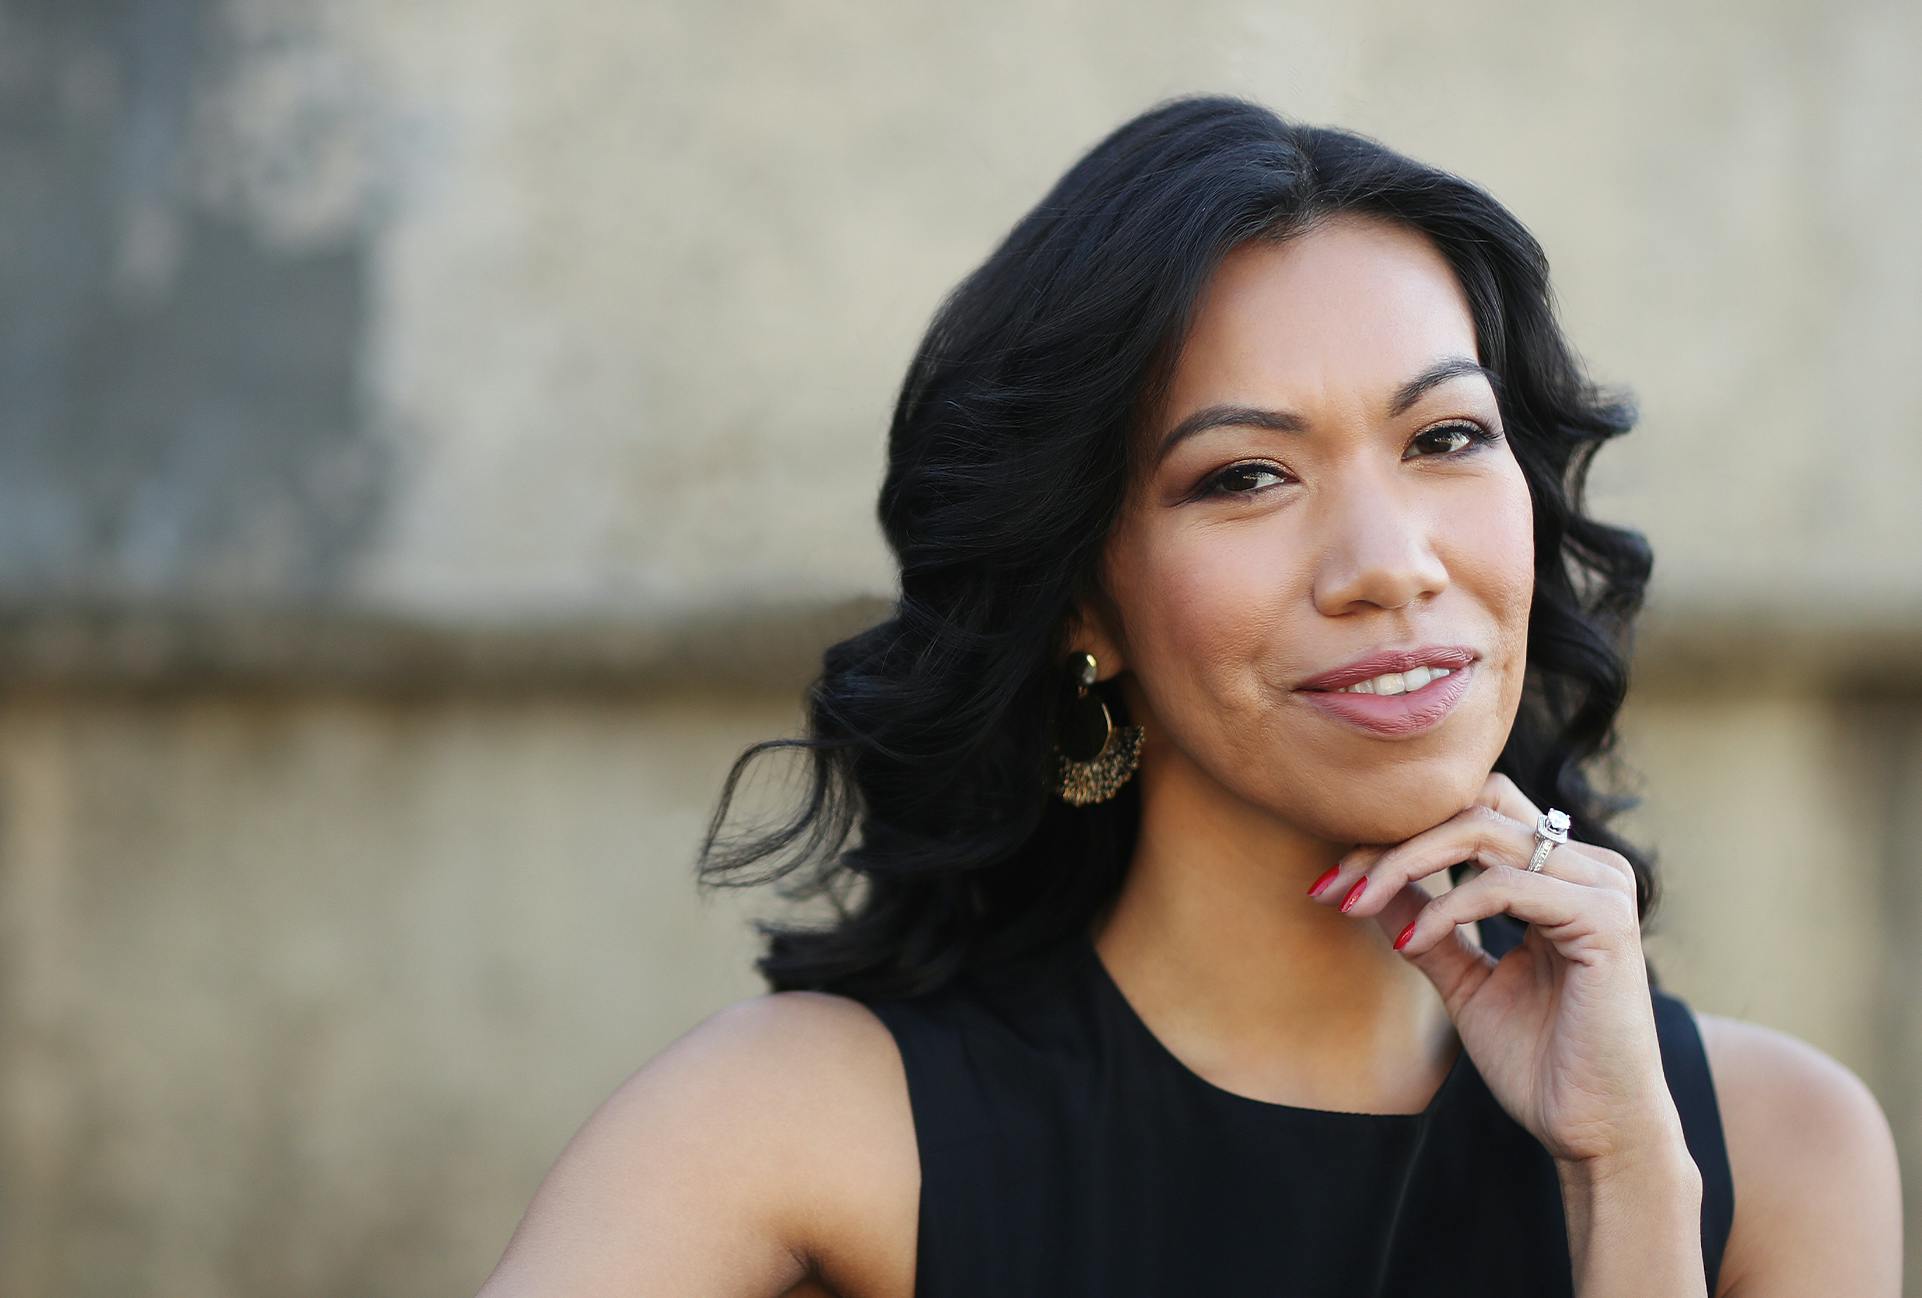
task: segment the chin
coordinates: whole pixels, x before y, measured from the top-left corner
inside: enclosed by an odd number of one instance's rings
[[[1300,817],[1317,826],[1318,836],[1336,843],[1387,844],[1401,842],[1450,819],[1471,804],[1485,781],[1485,776],[1477,776],[1458,787],[1438,787],[1428,781],[1416,796],[1403,796],[1392,790],[1372,793],[1366,800],[1374,804],[1363,808],[1349,805],[1311,809],[1296,808],[1291,818]]]
[[[1330,835],[1332,841],[1374,844],[1387,844],[1401,842],[1445,821],[1461,810],[1461,804],[1448,805],[1444,810],[1441,804],[1434,804],[1433,808],[1403,808],[1394,813],[1387,813],[1359,818],[1349,817],[1341,832]]]

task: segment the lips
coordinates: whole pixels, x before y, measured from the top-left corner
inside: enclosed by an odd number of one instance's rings
[[[1418,689],[1395,695],[1358,694],[1331,690],[1300,690],[1303,702],[1326,716],[1384,739],[1406,739],[1427,733],[1441,726],[1468,692],[1477,677],[1477,664],[1472,662],[1430,682]]]
[[[1430,645],[1413,648],[1392,648],[1374,652],[1302,682],[1296,689],[1310,691],[1333,691],[1390,672],[1404,672],[1416,667],[1442,667],[1453,671],[1467,666],[1477,658],[1476,650],[1460,645]]]

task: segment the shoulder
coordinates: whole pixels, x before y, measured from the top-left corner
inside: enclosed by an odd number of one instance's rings
[[[666,1048],[656,1060],[675,1052],[725,1065],[749,1087],[808,1079],[827,1084],[832,1091],[868,1089],[900,1078],[899,1056],[890,1032],[872,1010],[853,998],[824,992],[795,990],[769,993],[742,999],[715,1011]]]
[[[1883,1108],[1860,1076],[1825,1052],[1786,1032],[1734,1018],[1695,1012],[1721,1113],[1735,1192],[1735,1213],[1724,1261],[1719,1297],[1760,1298],[1816,1292],[1895,1296],[1901,1284],[1902,1219],[1895,1142]]]
[[[725,1094],[724,1119],[752,1124],[758,1159],[790,1168],[788,1214],[796,1250],[842,1294],[905,1294],[912,1290],[921,1171],[904,1065],[894,1035],[872,1009],[850,997],[816,991],[781,991],[740,1000],[718,1011],[669,1048],[698,1052],[704,1060],[686,1070],[690,1082]]]
[[[827,993],[792,991],[761,995],[729,1004],[695,1024],[627,1077],[582,1124],[543,1185],[496,1272],[499,1293],[596,1291],[643,1276],[681,1292],[722,1282],[746,1290],[776,1277],[808,1277],[794,1293],[810,1293],[817,1277],[839,1294],[870,1296],[911,1292],[920,1167],[902,1067],[888,1029],[860,1002]]]

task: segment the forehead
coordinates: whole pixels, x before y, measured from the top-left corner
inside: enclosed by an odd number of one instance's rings
[[[1176,365],[1168,395],[1168,422],[1200,405],[1220,400],[1270,400],[1307,412],[1375,414],[1391,391],[1434,360],[1447,354],[1478,356],[1472,311],[1450,266],[1424,234],[1385,220],[1343,215],[1282,242],[1240,244],[1224,258],[1203,292],[1191,332]]]

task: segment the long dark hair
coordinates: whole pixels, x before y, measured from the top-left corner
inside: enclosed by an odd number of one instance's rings
[[[1024,954],[1086,926],[1121,885],[1139,824],[1137,781],[1109,801],[1075,809],[1051,793],[1052,748],[1069,608],[1098,590],[1099,559],[1133,473],[1137,422],[1164,392],[1202,287],[1227,251],[1246,240],[1286,238],[1341,212],[1389,218],[1428,236],[1455,270],[1473,311],[1481,361],[1497,372],[1501,418],[1533,496],[1537,563],[1523,700],[1497,768],[1539,805],[1567,809],[1584,839],[1619,851],[1633,864],[1644,922],[1658,896],[1652,857],[1617,837],[1604,823],[1639,799],[1599,792],[1586,769],[1612,751],[1626,686],[1633,625],[1653,563],[1644,537],[1585,516],[1582,491],[1593,453],[1636,421],[1633,399],[1589,384],[1557,325],[1544,250],[1515,217],[1480,187],[1347,130],[1298,124],[1241,97],[1210,95],[1165,100],[1115,130],[1081,158],[940,305],[908,370],[894,407],[878,515],[901,575],[893,616],[828,648],[807,694],[807,735],[756,742],[733,763],[700,851],[700,889],[779,882],[781,897],[832,907],[825,923],[755,923],[767,946],[755,965],[773,990],[818,989],[861,998],[916,995],[939,988],[965,968]],[[721,837],[738,780],[754,757],[787,748],[809,756],[808,794],[786,823],[740,840]]]

